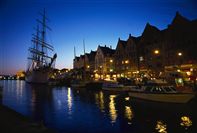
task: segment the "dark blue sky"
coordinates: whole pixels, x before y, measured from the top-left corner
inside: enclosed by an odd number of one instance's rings
[[[191,20],[197,18],[197,2],[194,0],[129,0],[55,0],[48,0],[47,2],[43,0],[1,0],[0,3],[0,74],[12,74],[21,69],[26,69],[27,59],[28,54],[27,50],[31,43],[31,35],[34,31],[33,29],[36,25],[35,19],[39,17],[39,13],[46,7],[47,15],[50,20],[49,24],[53,31],[49,35],[49,39],[52,43],[58,55],[56,66],[58,68],[72,67],[73,51],[73,47],[76,46],[76,51],[78,55],[83,53],[83,39],[85,39],[86,51],[95,50],[99,44],[102,45],[111,45],[115,48],[119,37],[122,39],[126,40],[130,34],[134,36],[140,36],[147,22],[161,29],[166,28],[168,24],[170,24],[175,15],[176,11],[178,11],[184,16]]]

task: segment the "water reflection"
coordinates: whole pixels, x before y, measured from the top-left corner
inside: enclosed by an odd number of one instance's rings
[[[166,129],[167,131],[167,126],[164,122],[160,121],[157,121],[157,123],[155,129],[160,133],[167,133],[167,132]]]
[[[180,125],[184,127],[186,130],[191,126],[192,126],[192,122],[190,118],[191,117],[186,116],[182,116],[181,118],[181,122]]]
[[[68,114],[71,114],[72,112],[72,99],[71,92],[71,88],[68,88],[67,96],[68,110]]]
[[[110,99],[109,106],[109,110],[111,121],[111,123],[115,123],[116,121],[117,115],[117,111],[115,107],[115,103],[114,99],[116,98],[116,95],[110,95],[109,98]]]
[[[196,111],[195,107],[197,102],[185,105],[175,105],[171,106],[167,105],[145,102],[147,101],[130,100],[127,94],[118,93],[101,91],[95,91],[84,89],[79,89],[63,87],[55,87],[27,84],[23,81],[0,81],[3,86],[3,92],[2,103],[18,112],[31,117],[35,120],[43,121],[46,126],[62,133],[78,133],[82,132],[95,133],[103,133],[107,132],[120,133],[120,132],[127,133],[148,133],[157,132],[161,133],[174,132],[189,132],[189,130],[196,132],[196,122]],[[181,114],[188,114],[184,116]]]
[[[128,120],[128,124],[131,124],[131,121],[133,117],[133,112],[131,108],[132,107],[126,106],[125,107],[125,116]]]
[[[18,88],[15,88],[16,90],[17,99],[21,99],[22,95],[23,97],[23,91],[24,93],[23,88],[23,84],[24,86],[23,81],[19,80],[16,81],[16,87]],[[12,89],[14,85],[14,82],[12,82],[12,87],[11,85]]]
[[[103,92],[101,90],[100,92],[95,94],[95,99],[96,103],[101,111],[101,112],[105,112],[104,108],[105,109],[104,103],[105,105],[104,100]]]

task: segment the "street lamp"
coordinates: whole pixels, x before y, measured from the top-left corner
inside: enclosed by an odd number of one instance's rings
[[[182,52],[178,52],[177,54],[179,58],[179,62],[181,66],[182,63],[182,56],[183,56]]]
[[[154,54],[158,55],[160,52],[159,50],[154,50]]]
[[[178,56],[182,56],[182,53],[180,52],[178,52]]]
[[[110,59],[110,63],[113,63],[113,61],[114,60]]]
[[[127,60],[126,59],[125,64],[128,64],[129,62],[129,60]]]

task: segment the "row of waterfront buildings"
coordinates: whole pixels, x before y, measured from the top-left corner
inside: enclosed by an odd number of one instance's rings
[[[158,75],[168,69],[177,69],[185,67],[188,71],[192,70],[192,74],[196,72],[197,54],[196,49],[197,51],[197,20],[189,20],[181,15],[177,12],[173,20],[169,26],[164,30],[160,30],[154,26],[147,23],[143,32],[141,36],[137,37],[134,37],[130,35],[126,41],[119,38],[115,49],[112,49],[112,47],[106,45],[102,46],[99,45],[96,51],[92,51],[78,57],[76,56],[73,61],[73,66],[74,70],[79,77],[79,78],[83,78],[83,76],[90,75],[90,77],[98,78],[103,79],[107,78],[126,77],[131,77],[135,75],[140,72],[149,72],[153,74]]]

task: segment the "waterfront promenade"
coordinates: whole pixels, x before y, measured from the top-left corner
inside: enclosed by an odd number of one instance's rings
[[[24,116],[8,108],[7,107],[0,104],[0,131],[6,133],[17,133],[15,132],[22,133],[53,133],[53,131],[48,129],[41,123],[36,123],[31,120],[31,119]]]

